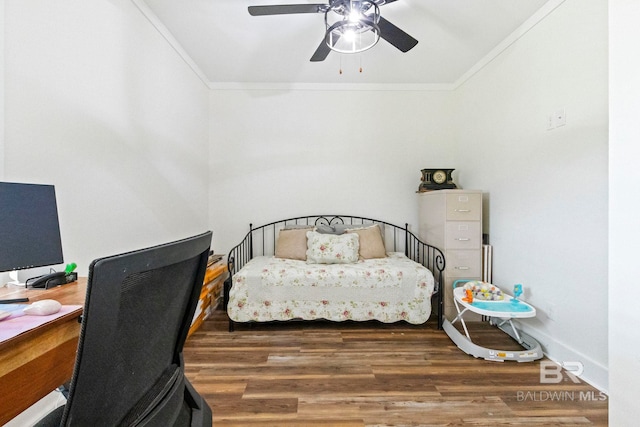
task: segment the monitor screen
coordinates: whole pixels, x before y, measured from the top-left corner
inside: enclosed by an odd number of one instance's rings
[[[0,271],[9,271],[60,264],[63,262],[63,256],[56,200],[54,185],[43,185],[0,182]]]

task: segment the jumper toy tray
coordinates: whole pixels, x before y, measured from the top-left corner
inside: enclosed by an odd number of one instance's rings
[[[515,360],[521,362],[525,362],[540,359],[543,355],[540,345],[533,337],[517,329],[511,320],[515,318],[528,318],[536,316],[536,311],[534,307],[527,303],[503,294],[504,298],[500,300],[490,300],[470,299],[467,289],[461,286],[468,280],[458,280],[453,283],[454,290],[453,294],[454,302],[458,314],[450,323],[446,318],[443,323],[443,328],[452,341],[464,352],[478,358],[495,361]],[[474,344],[470,336],[463,315],[469,311],[489,317],[490,324],[494,325],[517,341],[525,349],[520,351],[492,349]],[[453,326],[459,320],[464,330],[464,335]],[[497,290],[498,295],[502,292]]]
[[[502,318],[523,318],[536,316],[536,311],[534,307],[523,301],[511,299],[513,298],[507,294],[505,300],[495,301],[473,299],[472,304],[464,300],[466,296],[465,291],[461,286],[454,289],[454,302],[455,302],[472,311],[481,315]]]

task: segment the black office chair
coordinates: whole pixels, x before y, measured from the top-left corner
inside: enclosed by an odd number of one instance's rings
[[[86,298],[75,366],[70,385],[67,403],[44,418],[38,426],[212,426],[212,411],[205,401],[193,388],[184,375],[182,351],[198,300],[203,282],[211,240],[211,231],[190,238],[145,249],[95,260],[90,264]]]

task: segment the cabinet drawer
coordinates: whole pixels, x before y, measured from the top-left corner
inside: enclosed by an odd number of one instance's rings
[[[446,272],[447,276],[452,277],[466,278],[481,277],[481,250],[448,250],[446,253]]]
[[[467,221],[478,221],[481,219],[482,193],[469,193],[457,194],[447,194],[446,199],[446,220]]]
[[[480,221],[456,221],[452,222],[447,222],[445,226],[446,228],[446,245],[447,249],[477,249],[481,247],[481,225]]]

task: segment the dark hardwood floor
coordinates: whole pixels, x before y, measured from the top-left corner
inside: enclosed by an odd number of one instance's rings
[[[607,425],[608,403],[606,396],[586,383],[574,383],[568,375],[557,385],[540,382],[540,363],[494,362],[476,359],[461,352],[431,320],[424,325],[365,323],[298,322],[254,325],[238,325],[234,333],[227,332],[227,317],[223,311],[218,310],[188,339],[184,352],[187,376],[212,407],[214,426],[494,426],[498,425],[543,426],[561,425],[566,426]],[[500,348],[515,345],[505,334],[486,324],[476,324],[471,332],[477,341]]]

